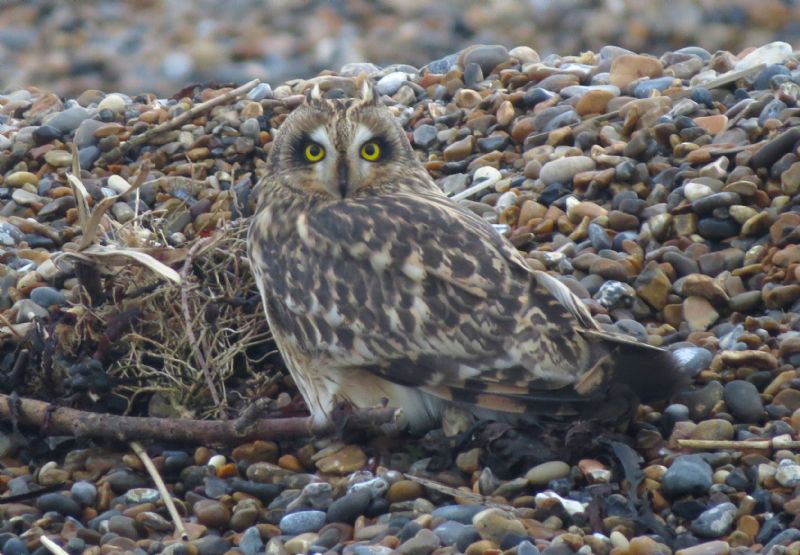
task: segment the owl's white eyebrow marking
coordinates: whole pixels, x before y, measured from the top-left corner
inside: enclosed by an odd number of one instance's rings
[[[329,138],[328,134],[324,126],[321,126],[314,129],[309,135],[310,138],[319,144],[321,144],[328,152],[332,153],[334,149],[332,143]]]
[[[355,131],[354,136],[353,144],[356,148],[360,148],[363,144],[374,136],[373,132],[370,128],[363,124],[358,124]]]

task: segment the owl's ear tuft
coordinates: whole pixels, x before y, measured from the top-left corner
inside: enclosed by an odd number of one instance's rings
[[[379,99],[370,79],[366,74],[362,74],[357,78],[357,82],[360,81],[360,90],[361,96],[360,105],[377,105]]]
[[[322,92],[320,87],[317,82],[307,93],[305,103],[312,106],[321,104],[324,100]]]

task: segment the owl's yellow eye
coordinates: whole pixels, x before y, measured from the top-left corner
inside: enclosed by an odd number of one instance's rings
[[[309,143],[305,148],[304,153],[305,157],[308,161],[313,163],[321,161],[325,156],[325,149],[317,143]]]
[[[375,142],[367,142],[361,147],[360,154],[362,158],[368,161],[375,161],[379,159],[381,155],[381,149],[379,145]]]

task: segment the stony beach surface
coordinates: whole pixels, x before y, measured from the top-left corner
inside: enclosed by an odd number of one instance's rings
[[[418,66],[476,43],[532,46],[541,54],[595,52],[608,43],[655,55],[693,43],[713,53],[719,48],[737,53],[744,48],[777,40],[792,42],[800,31],[800,5],[782,0],[674,0],[601,1],[589,0],[451,0],[443,3],[426,0],[269,0],[167,2],[159,0],[89,0],[71,3],[54,0],[9,1],[0,5],[0,90],[38,85],[66,97],[76,97],[86,89],[96,88],[129,94],[152,93],[167,97],[193,82],[244,82],[257,77],[274,83],[296,78],[306,78],[355,60],[368,60],[383,66],[400,61]]]
[[[149,449],[175,497],[190,538],[181,541],[138,458],[123,449],[60,438],[42,442],[28,429],[24,441],[8,425],[0,429],[0,551],[5,555],[45,553],[43,534],[71,553],[292,554],[333,552],[360,555],[501,554],[511,555],[800,553],[800,460],[792,443],[800,430],[800,227],[800,66],[792,45],[776,41],[734,53],[689,46],[653,58],[611,45],[575,56],[541,56],[534,48],[475,45],[423,66],[350,64],[313,78],[258,84],[244,95],[162,133],[142,134],[231,89],[190,87],[174,99],[87,90],[67,100],[40,88],[19,88],[0,96],[0,392],[35,396],[56,390],[63,405],[90,398],[99,408],[119,384],[121,352],[136,339],[127,328],[86,336],[93,311],[124,304],[113,274],[103,276],[103,298],[87,299],[76,261],[58,255],[79,249],[83,235],[77,199],[67,177],[75,147],[90,205],[110,204],[103,243],[123,241],[160,252],[183,248],[247,217],[274,131],[313,83],[330,97],[356,94],[352,78],[365,72],[405,128],[422,162],[442,188],[503,232],[535,268],[550,271],[581,297],[601,323],[675,352],[694,384],[669,406],[642,407],[630,428],[576,455],[539,444],[536,433],[496,425],[453,438],[436,429],[423,438],[254,442],[234,447],[152,445]],[[258,391],[284,410],[298,397],[288,380],[276,380]],[[681,439],[753,441],[760,448],[687,449]],[[137,192],[128,190],[141,170],[147,173]],[[86,343],[67,348],[72,333]]]

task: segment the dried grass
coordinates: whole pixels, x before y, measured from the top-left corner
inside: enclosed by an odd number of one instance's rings
[[[182,285],[165,283],[136,300],[137,308],[142,310],[141,324],[121,338],[129,347],[127,353],[111,370],[111,374],[132,385],[121,386],[120,391],[128,393],[131,405],[138,395],[158,393],[158,399],[170,406],[177,416],[222,416],[229,404],[226,382],[235,374],[257,378],[265,353],[263,347],[270,339],[260,305],[254,305],[252,298],[257,289],[246,260],[245,241],[247,221],[239,220],[228,225],[225,230],[216,234],[192,259],[193,271]],[[220,394],[221,404],[215,404],[197,355],[199,351],[208,370],[213,386]],[[182,287],[186,290],[188,310],[191,320],[187,322],[181,309]],[[115,280],[136,286],[135,276],[119,275]],[[186,327],[192,329],[197,343],[192,345]]]
[[[243,404],[232,398],[226,386],[232,378],[258,383],[274,379],[264,376],[262,362],[271,352],[270,337],[246,254],[247,219],[226,222],[208,236],[195,238],[179,248],[169,246],[160,231],[163,215],[147,212],[122,225],[105,214],[118,197],[107,198],[90,207],[91,200],[79,177],[76,155],[72,174],[67,175],[76,198],[81,236],[53,260],[86,267],[91,278],[82,283],[82,301],[64,310],[48,340],[53,344],[53,359],[73,363],[93,353],[103,352],[112,363],[105,370],[118,382],[113,391],[128,398],[128,413],[146,396],[150,416],[220,417],[228,415],[228,409]],[[115,176],[118,188],[134,194],[148,173],[145,163],[133,185],[119,182],[122,178]],[[0,322],[9,334],[14,331],[8,323]],[[173,269],[184,265],[181,273]]]

